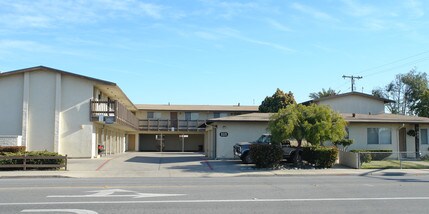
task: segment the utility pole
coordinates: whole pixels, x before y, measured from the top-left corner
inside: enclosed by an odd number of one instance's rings
[[[354,92],[355,79],[361,79],[364,77],[360,76],[348,76],[345,75],[341,76],[345,79],[346,78],[350,78],[351,80],[351,91]]]

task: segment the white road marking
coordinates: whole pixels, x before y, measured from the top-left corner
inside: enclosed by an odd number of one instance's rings
[[[9,203],[0,203],[0,206],[8,206],[31,205],[65,205],[88,204],[145,204],[168,203],[225,203],[248,202],[310,202],[321,202],[332,201],[336,202],[347,201],[389,201],[412,200],[429,200],[429,197],[383,197],[379,198],[317,198],[311,199],[307,198],[301,199],[235,199],[227,200],[229,199],[217,200],[174,200],[152,201],[92,201],[70,202],[31,202],[23,203],[25,202]]]
[[[126,190],[120,189],[110,189],[106,190],[103,190],[87,191],[91,193],[93,192],[93,194],[83,195],[58,195],[46,196],[49,198],[85,198],[104,197],[125,197],[138,198],[159,197],[184,196],[183,195],[185,194],[166,194],[146,193],[141,193],[133,191]],[[127,194],[114,194],[116,193],[129,193]]]
[[[97,212],[89,210],[75,209],[28,209],[26,210],[22,210],[21,213],[38,213],[55,212],[55,213],[62,212],[67,213],[84,214],[98,214]]]

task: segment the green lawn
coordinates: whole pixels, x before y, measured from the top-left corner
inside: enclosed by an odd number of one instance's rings
[[[362,164],[361,168],[364,169],[400,169],[400,162],[397,160],[387,160],[383,161],[371,161],[370,163],[366,163]],[[402,168],[405,169],[429,169],[429,162],[427,161],[402,161]]]

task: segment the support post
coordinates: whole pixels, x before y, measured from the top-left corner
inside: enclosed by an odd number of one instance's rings
[[[420,133],[419,135],[420,131],[419,124],[415,124],[415,147],[416,159],[419,159],[420,157]]]

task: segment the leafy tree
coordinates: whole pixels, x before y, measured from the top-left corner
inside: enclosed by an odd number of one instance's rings
[[[312,104],[308,106],[294,104],[288,106],[271,116],[268,129],[270,130],[274,142],[282,142],[292,138],[298,141],[298,149],[300,149],[302,145],[302,141],[305,140],[314,145],[320,145],[327,141],[337,141],[343,139],[346,135],[345,127],[347,123],[337,112],[326,106]],[[298,158],[298,153],[295,153],[295,164]]]
[[[405,114],[409,108],[408,99],[405,99],[405,93],[406,87],[405,85],[402,81],[403,74],[400,74],[396,75],[395,79],[383,88],[377,88],[372,91],[372,95],[382,98],[390,99],[396,101],[393,103],[388,103],[386,107],[393,114]]]
[[[323,87],[322,91],[318,92],[314,92],[309,94],[309,97],[312,99],[317,99],[325,97],[327,97],[339,94],[340,92],[339,90],[338,92],[333,89],[329,88],[328,90],[325,90]]]
[[[420,99],[418,103],[416,103],[416,104],[413,108],[416,114],[417,115],[423,117],[429,117],[429,91],[428,89],[424,91],[420,97]]]
[[[394,80],[383,88],[378,88],[373,90],[372,93],[375,96],[393,100],[396,102],[394,103],[390,103],[386,106],[390,112],[394,114],[404,114],[414,115],[421,111],[421,110],[416,109],[421,97],[427,89],[428,85],[427,74],[418,72],[416,69],[412,69],[411,71],[406,74],[397,74]]]
[[[289,91],[289,93],[285,93],[281,90],[277,88],[276,92],[270,97],[268,96],[264,99],[259,107],[259,111],[265,113],[275,113],[289,105],[293,104],[297,104],[294,98],[293,93]]]
[[[420,102],[425,93],[428,89],[428,83],[427,74],[425,73],[417,72],[416,69],[412,69],[410,72],[403,77],[402,81],[408,86],[406,91],[405,92],[405,96],[408,101],[410,108],[409,114],[413,115],[417,115],[422,116],[415,111],[423,112],[421,111],[425,109],[416,109],[417,106]]]

